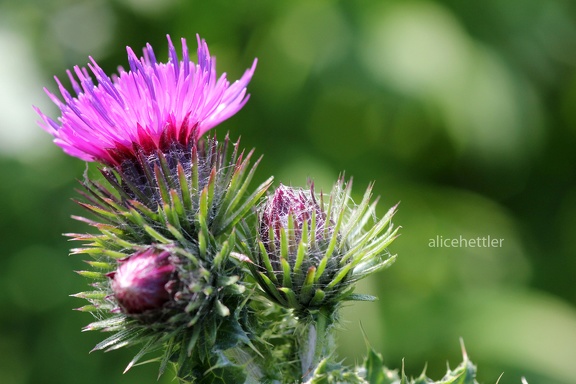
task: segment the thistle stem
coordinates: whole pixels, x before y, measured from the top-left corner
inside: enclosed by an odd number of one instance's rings
[[[247,374],[246,383],[260,383],[263,376],[260,366],[256,363],[254,358],[251,354],[240,348],[233,348],[227,351],[227,356],[237,364],[244,365],[246,374]]]
[[[314,372],[322,360],[332,348],[333,342],[332,327],[334,312],[323,307],[315,314],[311,316],[311,320],[308,325],[301,338],[300,347],[300,354],[302,373],[302,379],[304,382],[308,380],[312,377]]]

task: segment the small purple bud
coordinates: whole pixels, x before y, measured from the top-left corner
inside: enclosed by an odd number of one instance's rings
[[[116,271],[107,275],[112,279],[111,286],[115,297],[123,312],[130,314],[139,314],[145,311],[160,308],[171,299],[170,284],[176,267],[169,260],[170,253],[166,251],[160,251],[153,249],[148,249],[137,253],[122,261]]]

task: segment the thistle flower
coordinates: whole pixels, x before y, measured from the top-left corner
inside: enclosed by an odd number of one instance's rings
[[[92,57],[88,66],[99,84],[95,85],[87,69],[76,66],[73,72],[67,72],[76,96],[69,93],[59,79],[55,78],[64,101],[46,90],[48,95],[61,111],[61,117],[56,121],[35,108],[41,119],[40,126],[54,137],[54,142],[68,154],[86,161],[96,161],[115,166],[119,165],[126,159],[136,158],[139,148],[146,154],[158,150],[164,150],[174,143],[187,147],[210,129],[235,114],[247,102],[246,87],[254,72],[257,59],[239,80],[230,85],[224,74],[218,79],[215,67],[215,58],[210,56],[207,43],[198,36],[198,64],[190,62],[186,41],[182,38],[182,60],[180,61],[171,40],[168,35],[169,57],[168,63],[158,63],[151,45],[146,46],[143,57],[139,59],[131,48],[127,47],[129,71],[119,68],[119,74],[108,77]]]
[[[159,309],[170,300],[171,294],[171,289],[169,285],[171,278],[175,271],[175,266],[169,261],[170,253],[166,251],[157,252],[152,248],[137,253],[126,259],[121,260],[117,270],[106,275],[112,279],[111,286],[116,300],[124,312],[128,314],[139,314],[149,310]]]
[[[229,144],[228,136],[221,144],[214,138],[198,139],[208,130],[234,114],[247,102],[246,87],[254,72],[256,63],[235,83],[229,85],[225,73],[217,79],[214,57],[210,56],[206,42],[198,37],[198,64],[190,62],[186,41],[182,39],[183,58],[180,62],[169,36],[169,62],[157,63],[152,47],[148,44],[140,60],[128,47],[129,72],[120,68],[120,74],[108,77],[92,58],[89,67],[99,83],[95,86],[86,69],[75,67],[74,73],[67,71],[77,96],[73,98],[56,77],[64,102],[46,91],[62,112],[58,123],[36,109],[42,118],[41,126],[55,137],[54,141],[68,153],[87,161],[97,161],[110,166],[100,169],[109,186],[85,178],[83,185],[88,192],[84,194],[88,202],[80,204],[123,231],[122,239],[161,243],[166,239],[195,241],[199,227],[198,214],[201,209],[205,209],[207,223],[212,235],[217,235],[231,229],[250,209],[271,182],[266,182],[246,201],[241,200],[256,167],[247,172],[252,152],[245,155],[235,142],[232,156],[228,156]]]
[[[87,243],[84,247],[73,249],[72,254],[90,254],[92,270],[78,272],[94,281],[92,290],[74,295],[90,302],[78,310],[93,313],[97,320],[87,326],[85,330],[103,330],[115,333],[96,346],[94,350],[108,350],[140,344],[141,348],[128,367],[140,360],[146,353],[162,350],[161,373],[170,361],[178,366],[178,377],[193,379],[231,359],[224,355],[229,349],[246,347],[251,343],[244,323],[247,298],[243,293],[242,270],[229,256],[235,245],[235,225],[245,217],[271,184],[271,178],[252,192],[247,191],[257,165],[249,166],[253,151],[246,154],[227,137],[219,142],[215,136],[201,137],[208,130],[237,112],[247,102],[246,87],[253,74],[256,63],[235,83],[229,84],[224,75],[217,79],[214,58],[209,55],[206,43],[198,37],[198,65],[189,60],[185,39],[182,42],[183,58],[180,62],[169,37],[169,59],[168,63],[158,63],[149,44],[144,50],[144,57],[140,59],[128,48],[129,71],[120,70],[119,75],[108,77],[92,58],[89,68],[98,81],[95,86],[86,69],[77,67],[68,72],[76,97],[71,96],[56,78],[64,102],[47,92],[62,112],[57,122],[36,109],[42,118],[41,126],[54,136],[54,141],[69,154],[84,160],[102,163],[100,181],[86,175],[81,183],[83,200],[78,202],[97,218],[74,217],[98,229],[99,234],[70,234],[73,239]],[[222,373],[214,368],[212,375],[217,376]]]
[[[351,198],[351,182],[347,183],[341,178],[335,185],[327,200],[323,194],[315,194],[312,184],[309,190],[280,186],[259,208],[259,242],[256,250],[246,252],[252,259],[251,269],[255,278],[269,298],[285,307],[294,309],[304,315],[322,308],[334,309],[344,300],[355,300],[370,299],[366,296],[353,294],[354,283],[372,273],[390,265],[396,259],[386,249],[395,238],[398,230],[390,224],[396,208],[391,208],[384,217],[370,227],[369,223],[374,216],[376,202],[370,203],[371,187],[368,188],[361,203],[355,206]]]

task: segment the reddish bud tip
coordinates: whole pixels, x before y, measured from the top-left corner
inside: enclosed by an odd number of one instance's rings
[[[305,222],[310,226],[313,213],[315,213],[316,227],[323,228],[325,224],[326,218],[322,208],[316,199],[312,185],[309,190],[287,187],[281,184],[268,199],[262,208],[260,220],[260,236],[265,245],[269,242],[269,230],[274,231],[275,240],[279,241],[281,228],[287,229],[288,225],[289,215],[294,222],[294,228],[296,241],[300,240],[302,229]]]
[[[111,286],[115,297],[123,312],[130,314],[138,314],[148,310],[156,309],[162,307],[166,302],[170,300],[171,295],[167,288],[175,270],[175,266],[169,260],[170,253],[166,251],[160,251],[152,249],[147,250],[134,254],[120,263],[118,268],[115,273],[107,274],[112,280]]]

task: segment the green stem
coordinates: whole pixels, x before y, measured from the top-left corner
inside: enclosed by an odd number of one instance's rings
[[[304,382],[310,379],[318,365],[331,349],[333,342],[333,337],[331,328],[333,321],[333,312],[322,307],[316,314],[311,316],[311,319],[301,339],[300,346],[300,356],[302,372],[302,377]]]
[[[263,375],[260,366],[256,363],[255,358],[251,354],[244,350],[240,348],[232,348],[226,352],[227,357],[234,361],[236,364],[244,365],[247,376],[245,383],[249,384],[260,383]]]

